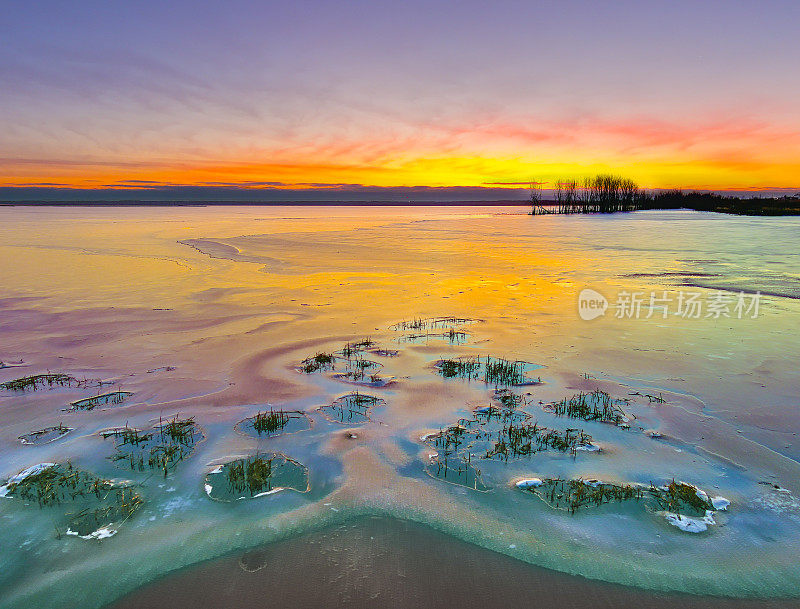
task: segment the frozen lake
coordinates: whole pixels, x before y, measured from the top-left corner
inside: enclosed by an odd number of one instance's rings
[[[604,216],[526,216],[523,208],[473,207],[278,207],[74,208],[1,208],[0,220],[0,383],[41,374],[65,374],[73,380],[0,388],[0,556],[0,607],[98,607],[174,569],[364,515],[401,517],[539,566],[610,582],[663,591],[766,598],[796,596],[800,587],[800,424],[797,326],[800,319],[800,219],[738,217],[677,211]],[[66,492],[40,506],[42,488],[18,475],[41,463],[55,485],[68,464],[112,485],[77,499]],[[589,489],[640,489],[643,496],[568,509],[555,480]],[[275,485],[237,487],[230,464],[252,465],[258,458],[269,461]],[[575,407],[593,393],[588,408],[605,399],[619,420],[604,422]],[[701,500],[692,511],[666,500],[672,481]],[[88,509],[99,526],[87,540],[71,534]],[[608,308],[593,320],[578,303],[583,290]],[[163,436],[167,422],[190,421],[191,437]],[[151,435],[147,441],[126,444],[118,429]],[[520,447],[513,429],[521,429],[534,448]],[[128,492],[121,511],[112,493]]]

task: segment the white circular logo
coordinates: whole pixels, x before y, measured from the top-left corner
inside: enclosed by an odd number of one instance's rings
[[[578,311],[581,319],[588,321],[604,315],[608,307],[608,301],[603,295],[593,289],[585,288],[580,293],[578,297]]]

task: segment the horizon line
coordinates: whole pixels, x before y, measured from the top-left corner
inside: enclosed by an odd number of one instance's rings
[[[528,204],[530,189],[521,187],[473,186],[374,186],[355,184],[315,185],[302,188],[283,187],[274,185],[200,185],[155,183],[134,185],[127,183],[125,187],[77,187],[52,183],[34,185],[0,186],[0,205],[45,204],[96,204],[100,203],[117,204],[259,204],[263,205],[278,204],[378,204],[397,205],[420,204],[498,204],[521,205]],[[800,187],[780,187],[758,186],[752,187],[710,188],[696,187],[652,188],[643,190],[656,193],[674,190],[709,193],[746,198],[793,196],[800,194]],[[542,188],[543,195],[554,189]]]

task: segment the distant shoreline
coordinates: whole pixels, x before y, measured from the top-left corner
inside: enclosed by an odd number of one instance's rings
[[[484,207],[489,206],[506,207],[511,206],[530,207],[529,201],[511,200],[477,201],[421,201],[411,202],[363,201],[205,201],[156,201],[138,200],[136,201],[34,201],[0,202],[0,207],[155,207],[200,207],[223,206],[296,206],[375,207],[403,207],[418,206],[422,207],[445,206],[467,206]]]
[[[76,200],[72,201],[34,201],[0,202],[0,207],[48,208],[52,207],[81,208],[226,207],[372,207],[377,208],[400,207],[512,207],[532,209],[531,202],[523,200],[426,201],[403,202],[387,201],[154,201],[144,200],[94,201]],[[687,197],[686,199],[664,204],[647,205],[633,208],[602,213],[625,213],[635,211],[674,211],[679,209],[745,216],[775,217],[800,215],[800,205],[796,199],[779,200],[765,199],[712,198],[708,201],[694,201]],[[536,207],[543,213],[561,214],[566,213],[580,215],[599,213],[595,211],[578,211],[564,212],[558,211],[559,204],[554,201],[541,201]]]

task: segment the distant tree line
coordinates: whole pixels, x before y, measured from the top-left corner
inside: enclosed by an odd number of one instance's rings
[[[650,202],[646,209],[686,209],[743,215],[800,215],[800,193],[791,196],[773,197],[762,197],[758,196],[746,198],[731,196],[725,196],[714,193],[692,191],[686,192],[677,189],[650,194]]]
[[[570,178],[556,180],[552,186],[553,199],[548,201],[543,199],[542,182],[531,180],[530,191],[531,215],[553,214],[604,213],[627,212],[646,209],[687,209],[749,215],[800,215],[800,194],[775,198],[742,198],[703,192],[675,190],[647,192],[630,179],[610,174],[600,174],[596,176],[579,179]]]

